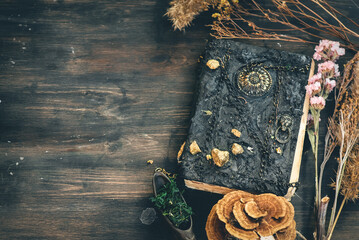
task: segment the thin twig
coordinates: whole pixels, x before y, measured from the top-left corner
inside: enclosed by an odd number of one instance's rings
[[[326,240],[330,240],[332,236],[334,229],[338,220],[344,205],[346,201],[345,197],[342,201],[341,205],[339,209],[332,228],[330,231],[328,236]]]
[[[237,4],[230,5],[230,11],[226,10],[220,10],[221,17],[214,21],[211,26],[214,31],[213,36],[220,39],[225,38],[272,40],[278,40],[292,42],[315,43],[305,38],[310,37],[321,39],[323,34],[328,35],[342,40],[345,47],[350,49],[355,50],[359,47],[350,41],[349,35],[359,38],[359,34],[346,26],[339,19],[336,14],[348,18],[334,8],[328,3],[324,1],[310,0],[313,3],[320,9],[327,14],[330,20],[334,20],[337,24],[331,24],[314,9],[298,0],[291,0],[285,1],[272,0],[272,3],[275,8],[271,9],[264,8],[260,3],[255,0],[250,0],[246,1],[241,1],[243,5]],[[250,21],[249,18],[264,20],[282,25],[282,28],[273,28],[261,27],[254,21]],[[298,37],[279,34],[282,32],[291,32],[301,32],[302,36]],[[242,22],[248,25],[249,30],[239,27],[238,22]],[[246,3],[246,8],[242,6]],[[359,24],[353,24],[358,27]]]
[[[303,235],[298,231],[296,231],[296,234],[301,238],[304,240],[307,240],[305,236]]]

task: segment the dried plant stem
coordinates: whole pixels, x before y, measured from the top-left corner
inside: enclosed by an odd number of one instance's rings
[[[330,198],[326,196],[325,197],[321,199],[319,206],[318,213],[318,240],[325,240],[325,224],[327,209]]]
[[[359,133],[349,133],[347,128],[346,130],[344,126],[348,126],[347,122],[350,122],[350,120],[352,112],[350,112],[346,117],[344,120],[343,112],[344,111],[340,110],[339,120],[339,124],[341,136],[341,143],[339,153],[339,162],[337,174],[336,178],[335,193],[334,201],[333,206],[331,213],[330,220],[328,228],[328,233],[332,232],[334,229],[334,221],[336,214],[337,203],[339,194],[340,193],[341,183],[347,160],[351,151],[357,140],[359,136]],[[350,136],[346,136],[346,132],[350,134]]]
[[[357,88],[356,85],[359,81],[359,74],[357,74],[357,63],[359,59],[359,53],[357,53],[345,66],[343,77],[338,83],[338,90],[335,99],[336,104],[334,110],[333,117],[329,119],[328,131],[325,140],[324,158],[320,168],[319,187],[319,194],[321,194],[321,189],[324,169],[332,154],[335,148],[339,145],[339,150],[338,167],[336,173],[336,177],[335,181],[332,185],[335,189],[334,202],[332,207],[331,214],[326,236],[326,240],[330,240],[344,205],[347,200],[352,199],[352,200],[356,199],[358,194],[356,177],[347,176],[346,174],[352,174],[357,175],[352,169],[356,170],[355,162],[350,162],[351,157],[353,157],[352,152],[355,151],[354,147],[358,144],[359,136],[359,121],[358,114],[359,104],[356,93]],[[339,194],[344,195],[344,199],[337,211],[337,207]],[[317,218],[319,221],[319,212]]]
[[[319,136],[319,124],[320,110],[315,110],[311,109],[311,112],[314,119],[314,142],[311,142],[315,160],[314,164],[315,166],[315,201],[314,208],[315,216],[318,216],[318,220],[319,218],[319,211],[320,213],[319,207],[320,203],[319,186],[318,167],[318,156]],[[317,237],[315,238],[318,239],[319,234],[318,223],[315,227],[315,231],[314,232]]]
[[[333,225],[332,229],[329,231],[328,236],[326,240],[330,240],[331,238],[335,227],[341,213],[344,205],[346,201],[346,199],[345,197],[342,201],[341,205],[339,209]]]
[[[306,37],[310,37],[319,39],[323,38],[323,34],[342,40],[344,46],[355,51],[359,46],[350,41],[349,35],[359,39],[359,34],[349,28],[338,18],[336,14],[348,19],[344,14],[342,14],[325,1],[313,0],[308,1],[318,6],[315,9],[311,7],[299,0],[288,0],[286,1],[272,0],[273,8],[265,8],[257,0],[243,0],[238,3],[231,5],[231,11],[225,10],[221,10],[219,19],[213,22],[211,26],[215,33],[212,36],[219,38],[258,39],[263,40],[279,40],[291,42],[314,43]],[[282,27],[277,29],[269,28],[264,24],[260,24],[264,21],[280,24]],[[298,37],[287,35],[288,32],[299,32],[303,35]],[[239,21],[249,26],[248,31],[243,27],[239,27]],[[325,17],[318,14],[318,9],[325,13]],[[349,19],[357,27],[359,27],[355,22]],[[328,22],[336,22],[333,24]]]
[[[328,131],[325,138],[325,145],[323,162],[322,162],[320,167],[319,182],[319,191],[318,195],[321,196],[321,189],[324,172],[325,167],[331,156],[334,150],[337,145],[337,138],[336,138],[332,135],[331,131]]]
[[[301,238],[304,240],[307,240],[307,238],[302,234],[298,231],[296,231],[296,234]]]
[[[358,34],[345,26],[339,19],[335,16],[317,0],[312,1],[314,2],[330,15],[330,16],[338,22],[342,28],[343,28],[354,36],[357,37],[359,37],[359,34]],[[329,4],[327,3],[326,3],[327,5]]]
[[[318,157],[319,137],[319,124],[320,114],[320,110],[318,110],[311,108],[311,113],[313,117],[314,125],[314,141],[311,140],[312,150],[314,154],[314,158],[315,174],[315,212],[318,213],[319,206],[320,200],[319,181],[318,168]]]

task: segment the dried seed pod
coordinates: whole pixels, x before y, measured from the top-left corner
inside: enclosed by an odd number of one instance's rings
[[[208,60],[206,64],[207,66],[208,67],[213,70],[218,68],[220,65],[219,61],[212,59],[210,60]]]
[[[193,156],[194,155],[198,153],[202,151],[201,150],[196,141],[193,141],[190,146],[190,152]]]
[[[231,132],[233,134],[237,137],[239,137],[237,138],[241,137],[241,132],[240,131],[236,129],[232,129]]]
[[[242,154],[244,151],[243,147],[240,145],[236,143],[235,142],[232,146],[232,150],[231,148],[233,154],[235,155]]]
[[[222,167],[223,165],[229,161],[229,152],[227,151],[222,151],[216,148],[214,148],[213,150],[212,148],[211,154],[214,162],[217,166]]]
[[[178,152],[177,156],[177,160],[179,161],[182,154],[184,150],[184,147],[186,143],[185,141],[181,146]]]

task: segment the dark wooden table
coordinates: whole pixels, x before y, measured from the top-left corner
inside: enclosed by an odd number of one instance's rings
[[[185,139],[190,119],[196,79],[197,61],[209,37],[208,14],[195,21],[192,27],[185,32],[172,31],[170,23],[163,15],[168,7],[168,0],[140,0],[104,1],[86,0],[79,1],[65,0],[3,0],[0,4],[0,170],[0,239],[122,239],[140,240],[171,239],[163,222],[159,219],[149,226],[143,225],[139,219],[142,210],[153,206],[148,199],[152,195],[151,180],[155,167],[162,167],[171,172],[178,172],[175,158],[179,147]],[[306,142],[301,178],[302,186],[294,200],[298,229],[309,238],[312,228],[313,164],[310,160],[309,146]],[[199,240],[206,239],[204,227],[211,206],[222,196],[189,190],[184,194],[194,209],[195,231]],[[359,239],[359,207],[350,202],[345,207],[333,239]],[[313,54],[313,46],[273,42],[260,42],[246,41],[254,44],[309,54]],[[345,13],[357,21],[359,8],[350,0],[346,0],[337,4]],[[146,163],[150,159],[154,160],[153,166]]]

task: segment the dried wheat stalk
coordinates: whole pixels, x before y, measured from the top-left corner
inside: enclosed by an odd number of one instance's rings
[[[329,121],[328,130],[325,141],[325,147],[324,160],[321,166],[320,177],[320,185],[321,187],[324,169],[335,147],[339,146],[338,168],[335,181],[332,185],[335,189],[335,196],[326,238],[327,240],[331,239],[334,229],[345,202],[348,200],[354,200],[358,199],[359,188],[359,52],[345,66],[343,79],[339,83],[335,109],[332,117]],[[337,210],[338,197],[341,193],[344,197],[338,211]]]
[[[208,10],[209,5],[214,4],[221,0],[174,0],[170,2],[170,7],[165,15],[169,17],[173,24],[174,29],[182,30],[186,27],[190,25],[190,24],[194,19],[194,18],[202,12]]]

